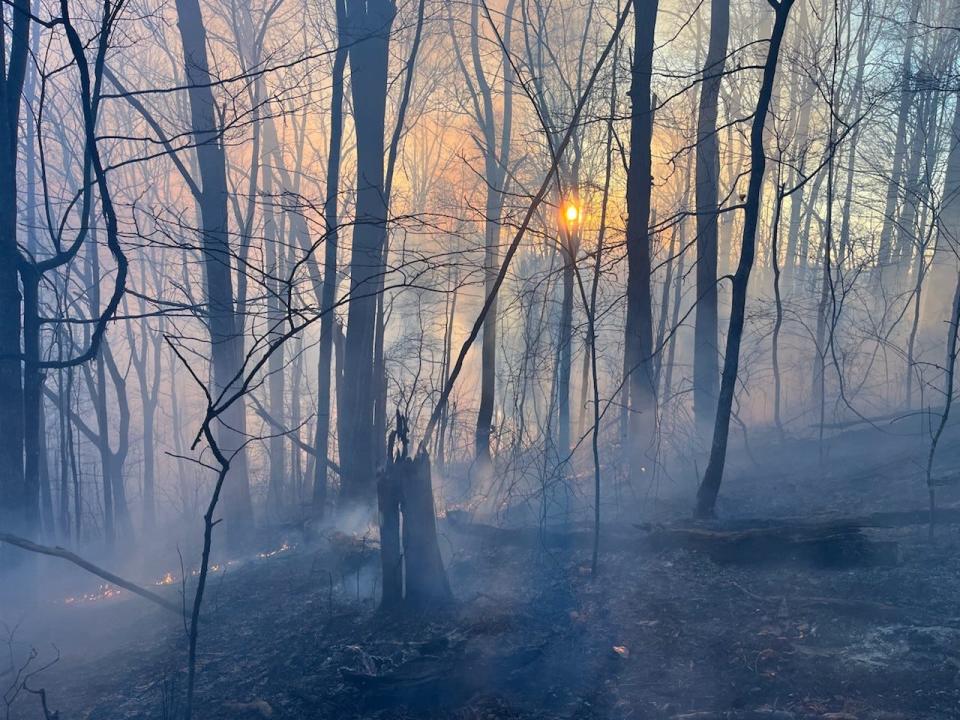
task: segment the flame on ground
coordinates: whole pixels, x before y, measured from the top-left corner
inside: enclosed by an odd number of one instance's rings
[[[257,556],[258,558],[263,559],[273,557],[281,553],[288,551],[294,547],[286,542],[283,542],[281,546],[275,550],[271,551],[258,553]]]
[[[119,597],[125,591],[110,584],[100,584],[96,592],[87,593],[75,596],[71,596],[64,598],[63,602],[68,605],[91,602]]]
[[[62,601],[64,605],[74,605],[114,599],[127,594],[124,590],[108,583],[98,585],[97,591],[65,597]],[[154,586],[168,586],[176,584],[183,579],[172,571],[167,571],[158,579],[153,582]],[[294,549],[296,546],[284,541],[281,546],[275,550],[258,553],[256,557],[260,559],[271,558]],[[208,569],[208,573],[216,573],[221,571],[224,567],[239,564],[239,560],[231,560],[223,563],[211,563]],[[199,577],[200,569],[195,569],[190,572],[190,577]]]

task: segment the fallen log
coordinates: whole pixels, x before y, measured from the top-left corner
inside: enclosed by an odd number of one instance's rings
[[[729,519],[707,522],[690,520],[664,524],[646,523],[636,523],[635,527],[649,532],[664,528],[704,528],[727,531],[735,531],[768,528],[818,528],[833,524],[839,526],[853,526],[861,528],[888,529],[927,525],[930,521],[930,512],[928,508],[914,510],[892,511],[881,511],[858,516],[839,517],[835,516],[817,516],[805,518],[794,517]],[[935,520],[936,524],[960,524],[960,505],[947,505],[936,509]]]
[[[59,546],[53,547],[41,545],[15,535],[7,533],[0,533],[0,541],[31,552],[63,559],[113,584],[150,601],[169,611],[182,615],[183,611],[182,607],[153,592],[120,577],[102,568]]]
[[[846,522],[827,522],[818,524],[786,525],[729,530],[704,527],[666,527],[653,530],[645,539],[645,543],[655,549],[684,549],[702,553],[718,564],[800,564],[828,568],[839,568],[859,566],[894,566],[898,560],[898,546],[896,542],[870,540],[862,533],[861,526]]]
[[[898,546],[896,542],[870,539],[862,532],[866,528],[898,527],[900,523],[921,524],[930,516],[927,511],[918,511],[916,515],[905,513],[886,513],[859,519],[817,521],[765,520],[739,521],[722,524],[685,523],[665,526],[642,525],[626,526],[616,525],[602,529],[601,547],[607,550],[633,550],[644,548],[652,550],[683,549],[703,553],[719,564],[800,564],[831,568],[862,566],[891,566],[898,562]],[[500,528],[490,525],[468,522],[465,513],[450,513],[447,518],[449,526],[459,534],[475,538],[486,544],[567,550],[588,548],[592,541],[592,531],[577,529],[568,530],[544,528]],[[943,522],[951,522],[952,514],[943,514]]]
[[[685,521],[661,525],[648,523],[604,526],[601,531],[601,547],[608,550],[636,549],[640,544],[657,550],[675,548],[702,551],[720,564],[782,564],[796,562],[823,567],[880,566],[895,565],[899,559],[897,542],[869,539],[862,531],[904,528],[930,524],[930,510],[925,510],[884,511],[844,518],[753,518],[706,522]],[[557,549],[573,549],[589,547],[593,541],[592,529],[577,527],[571,529],[523,527],[505,528],[470,521],[467,512],[449,510],[446,520],[452,530],[490,544]],[[960,524],[960,505],[937,508],[934,520],[937,525]],[[639,541],[634,532],[638,529],[647,533]]]
[[[925,525],[930,524],[931,516],[929,509],[909,511],[895,511],[879,512],[852,519],[863,527],[878,528],[895,528]],[[960,524],[960,507],[952,506],[936,508],[934,520],[936,524]],[[944,486],[951,483],[942,478],[931,484],[938,486]]]

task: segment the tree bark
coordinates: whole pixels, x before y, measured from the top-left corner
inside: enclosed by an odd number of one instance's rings
[[[0,36],[0,56],[7,64],[0,76],[0,186],[3,190],[0,194],[0,397],[4,398],[0,405],[0,525],[30,537],[34,537],[38,529],[24,474],[24,430],[21,355],[21,296],[18,278],[19,254],[17,243],[17,161],[20,123],[20,105],[25,76],[29,41],[29,0],[16,0],[12,4],[9,35]],[[6,565],[5,558],[0,555],[0,566]]]
[[[512,65],[506,57],[503,63],[503,109],[499,145],[491,90],[480,58],[479,0],[471,2],[471,54],[480,102],[476,109],[477,121],[483,134],[486,193],[484,232],[484,251],[485,293],[488,298],[495,283],[500,262],[500,229],[512,131]],[[492,463],[490,444],[495,406],[498,305],[496,297],[484,322],[481,343],[481,363],[480,398],[475,435],[475,456],[481,471],[489,471]],[[503,37],[503,50],[506,55],[510,52],[512,29],[512,12],[508,8]],[[512,0],[507,7],[512,8]]]
[[[357,505],[373,508],[376,491],[375,461],[378,445],[385,439],[375,437],[374,408],[378,386],[374,371],[374,343],[376,327],[377,288],[384,269],[383,251],[386,240],[387,210],[384,193],[384,132],[390,33],[396,10],[392,0],[348,0],[347,5],[347,25],[357,151],[357,183],[356,212],[350,268],[350,294],[343,374],[343,396],[350,399],[346,406],[339,406],[343,429],[340,436],[341,482],[340,505]]]
[[[717,125],[719,92],[726,59],[730,20],[729,0],[712,0],[709,45],[703,73],[698,113],[696,164],[697,269],[696,274],[697,301],[695,313],[693,400],[695,417],[698,427],[705,428],[715,413],[719,376],[719,357],[717,345],[718,319],[717,267],[718,241],[720,158]]]
[[[628,422],[629,462],[631,471],[635,474],[642,472],[654,441],[656,398],[652,372],[653,336],[650,277],[651,265],[649,227],[652,181],[651,145],[653,126],[653,114],[651,86],[653,57],[658,0],[636,0],[634,4],[635,23],[630,95],[631,103],[630,151],[626,193],[627,213],[626,243],[628,268],[624,368],[628,390],[630,418]]]
[[[331,370],[333,363],[333,343],[337,319],[333,309],[337,294],[337,254],[339,233],[338,224],[338,195],[340,188],[340,156],[343,137],[343,75],[347,60],[346,11],[343,0],[336,0],[337,24],[337,50],[333,60],[332,83],[330,102],[330,148],[327,158],[327,179],[326,196],[323,207],[323,217],[326,228],[323,256],[323,284],[320,311],[324,314],[320,319],[320,345],[317,363],[317,424],[314,442],[317,457],[313,477],[313,516],[322,519],[327,504],[328,470],[330,455]]]
[[[215,397],[226,397],[236,390],[243,362],[243,342],[241,320],[235,312],[227,205],[228,195],[225,154],[217,118],[213,87],[216,78],[211,74],[207,51],[207,34],[198,0],[176,0],[177,23],[182,41],[193,137],[201,183],[197,201],[199,208],[208,318]],[[234,548],[242,547],[248,540],[253,521],[246,453],[246,418],[245,401],[241,396],[221,415],[217,431],[220,450],[230,459],[231,476],[224,489],[224,501],[227,541]]]

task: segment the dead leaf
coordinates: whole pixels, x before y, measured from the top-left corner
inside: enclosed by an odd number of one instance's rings
[[[626,646],[618,645],[617,646],[613,646],[612,650],[618,655],[624,659],[629,658],[630,654],[629,650]]]

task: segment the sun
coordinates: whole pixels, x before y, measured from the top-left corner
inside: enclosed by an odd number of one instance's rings
[[[564,212],[565,218],[567,222],[572,223],[577,221],[579,217],[579,210],[576,205],[572,203],[568,203],[566,207]]]

